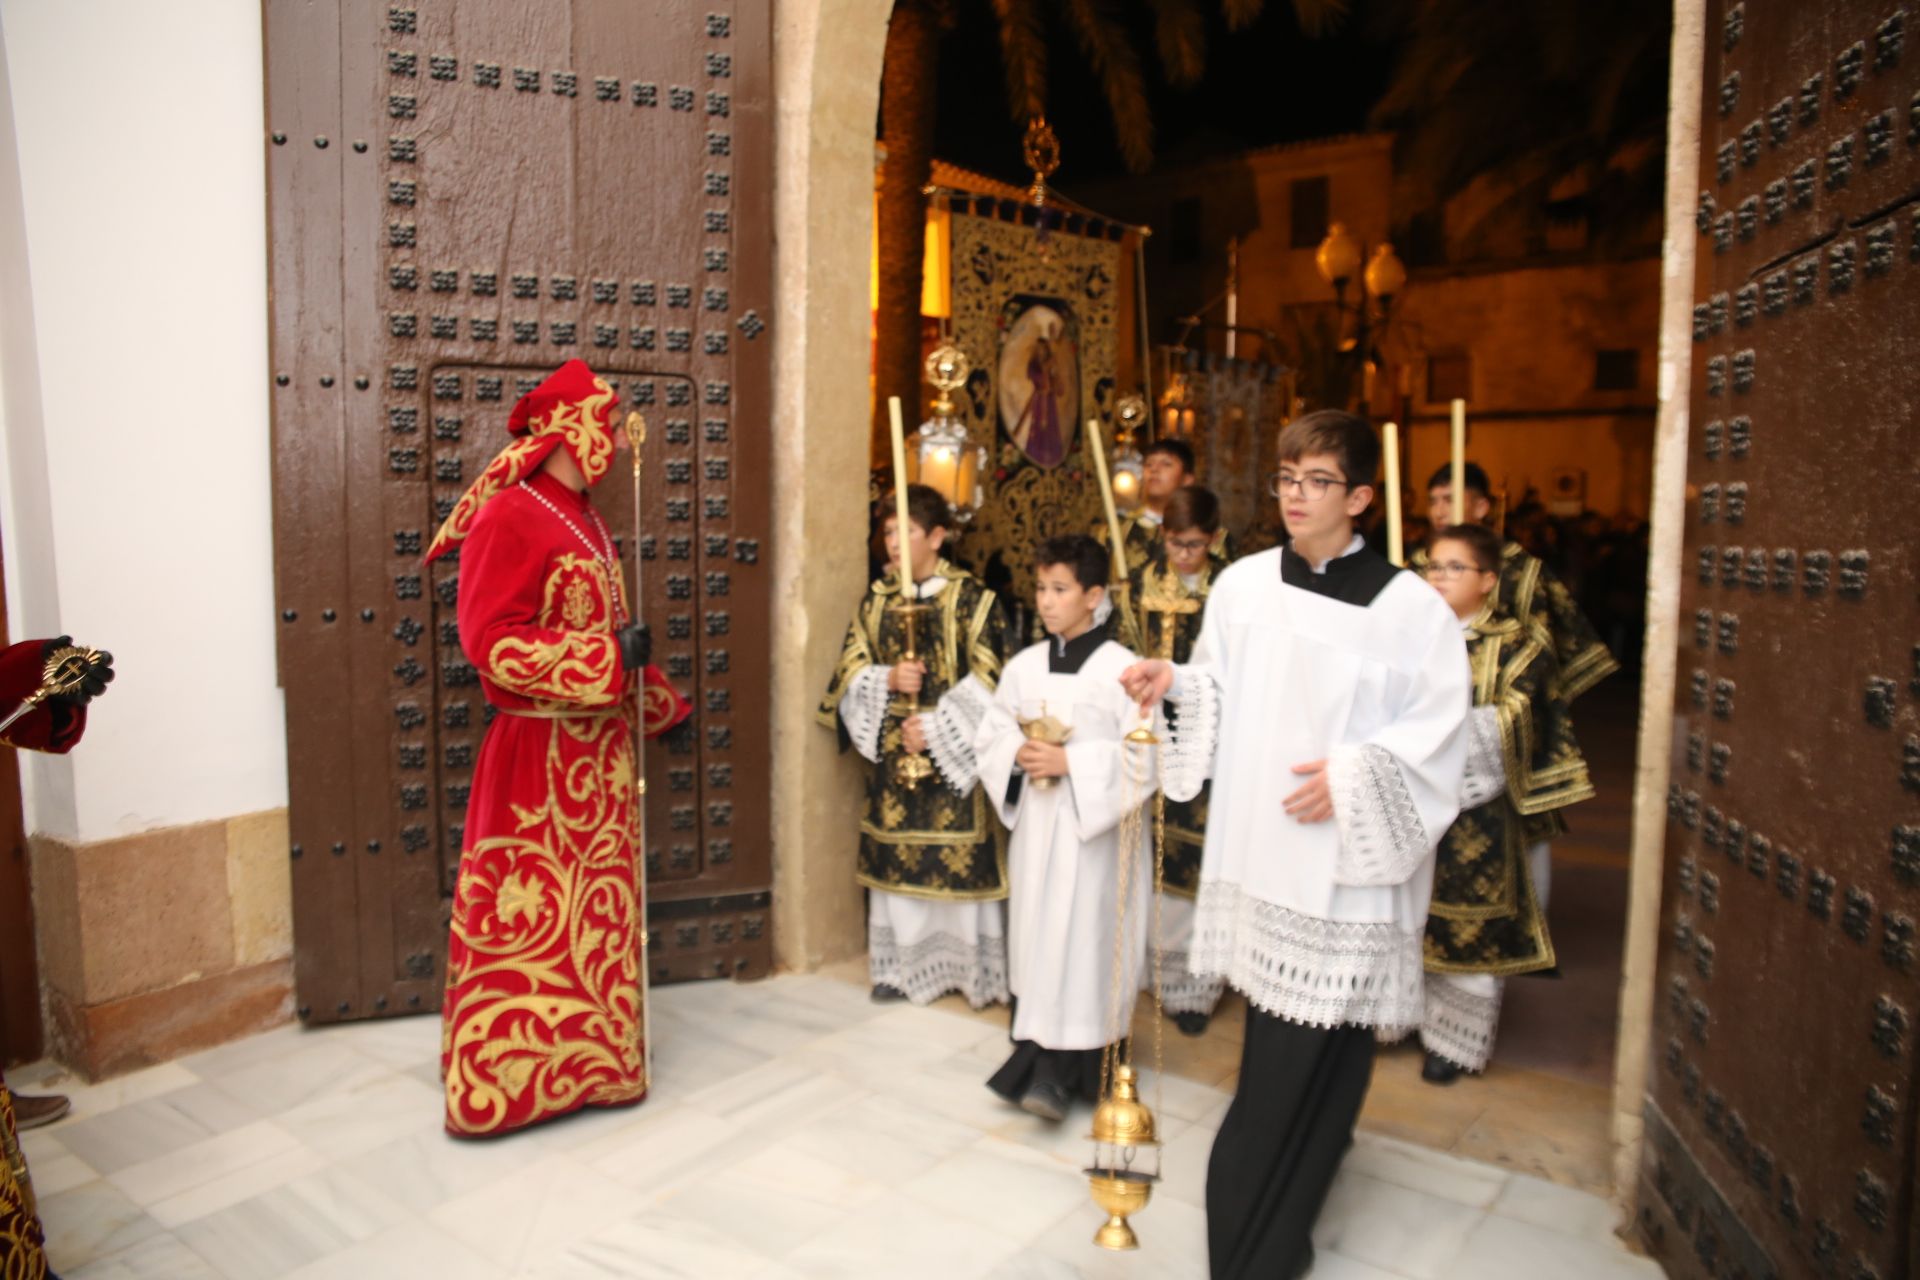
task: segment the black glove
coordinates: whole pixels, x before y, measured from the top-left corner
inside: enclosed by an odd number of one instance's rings
[[[622,657],[623,669],[630,670],[642,668],[651,661],[651,641],[649,629],[645,623],[633,623],[617,632],[616,638]]]
[[[661,740],[668,749],[676,753],[685,753],[692,750],[695,745],[696,731],[694,714],[690,712],[685,718],[661,735]]]
[[[114,679],[113,660],[110,653],[101,650],[79,685],[70,691],[54,695],[48,701],[71,707],[83,706],[104,692],[108,683]],[[62,636],[45,642],[42,653],[42,664],[60,650],[75,647],[70,636]]]

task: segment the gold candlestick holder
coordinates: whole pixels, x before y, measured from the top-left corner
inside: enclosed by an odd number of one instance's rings
[[[908,752],[903,747],[901,751],[891,762],[894,781],[911,793],[933,776],[934,769],[931,761],[924,752]],[[902,599],[889,606],[890,611],[900,614],[905,632],[905,661],[918,661],[916,642],[916,621],[930,610],[925,602]],[[904,694],[904,703],[900,709],[902,724],[922,711],[918,693]]]

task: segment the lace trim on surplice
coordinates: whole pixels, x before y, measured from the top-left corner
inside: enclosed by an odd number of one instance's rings
[[[959,992],[975,1009],[1009,1000],[1006,938],[987,934],[972,942],[950,933],[936,933],[902,948],[893,929],[880,926],[869,927],[869,962],[872,982],[902,990],[915,1005],[926,1005],[950,992]]]
[[[1423,1013],[1422,934],[1406,934],[1390,923],[1348,923],[1314,918],[1250,896],[1235,885],[1219,881],[1202,884],[1198,898],[1191,968],[1197,975],[1222,977],[1263,1011],[1288,1020],[1315,1026],[1361,1025],[1403,1034],[1421,1024]]]
[[[1497,1030],[1503,985],[1496,980],[1494,994],[1490,997],[1470,992],[1441,975],[1429,979],[1426,992],[1426,1007],[1420,1031],[1423,1046],[1469,1071],[1478,1072],[1485,1068],[1490,1058]]]

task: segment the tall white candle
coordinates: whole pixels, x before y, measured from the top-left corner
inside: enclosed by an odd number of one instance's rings
[[[1404,566],[1400,465],[1397,423],[1387,422],[1383,428],[1388,558],[1396,566]]]
[[[1465,475],[1465,453],[1466,423],[1464,399],[1456,398],[1451,401],[1451,487],[1453,507],[1449,523],[1462,523],[1466,521]]]
[[[891,439],[895,485],[896,533],[899,561],[899,574],[903,600],[912,601],[915,597],[910,559],[910,529],[907,493],[908,484],[904,438],[902,405],[899,397],[889,397]]]

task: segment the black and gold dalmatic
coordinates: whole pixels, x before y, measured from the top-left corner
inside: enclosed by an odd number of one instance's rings
[[[880,766],[869,770],[856,879],[864,887],[916,897],[957,901],[1001,899],[1006,895],[1005,836],[978,787],[959,795],[937,777],[910,789],[898,781],[892,763],[902,755],[903,702],[892,698],[880,731]],[[991,691],[998,681],[1007,642],[1005,617],[996,597],[968,572],[941,560],[932,576],[945,579],[945,586],[922,604],[928,608],[915,619],[914,651],[928,668],[918,704],[930,719],[943,694],[972,675]],[[818,712],[820,723],[841,733],[844,747],[848,740],[838,709],[853,680],[865,667],[897,664],[909,651],[897,579],[889,575],[872,583],[850,625],[840,660]]]
[[[1463,810],[1440,842],[1425,944],[1425,968],[1432,973],[1512,975],[1553,968],[1555,954],[1526,864],[1530,823],[1594,794],[1587,768],[1572,731],[1549,638],[1542,628],[1524,625],[1506,610],[1489,608],[1474,624],[1468,642],[1475,708],[1495,708],[1505,789],[1486,803]]]
[[[1510,616],[1543,633],[1555,665],[1552,688],[1558,700],[1569,705],[1605,677],[1618,669],[1618,664],[1576,602],[1570,590],[1534,556],[1513,540],[1503,544],[1498,586],[1491,602]],[[1427,548],[1414,551],[1408,568],[1424,575],[1428,561]]]
[[[1166,562],[1163,545],[1157,545],[1152,557],[1130,573],[1131,605],[1143,655],[1183,664],[1188,662],[1200,632],[1206,599],[1223,560],[1211,554],[1190,588]],[[1158,889],[1192,899],[1198,888],[1210,793],[1208,782],[1191,801],[1166,800],[1164,861]],[[1167,711],[1170,721],[1175,713],[1170,704]]]

